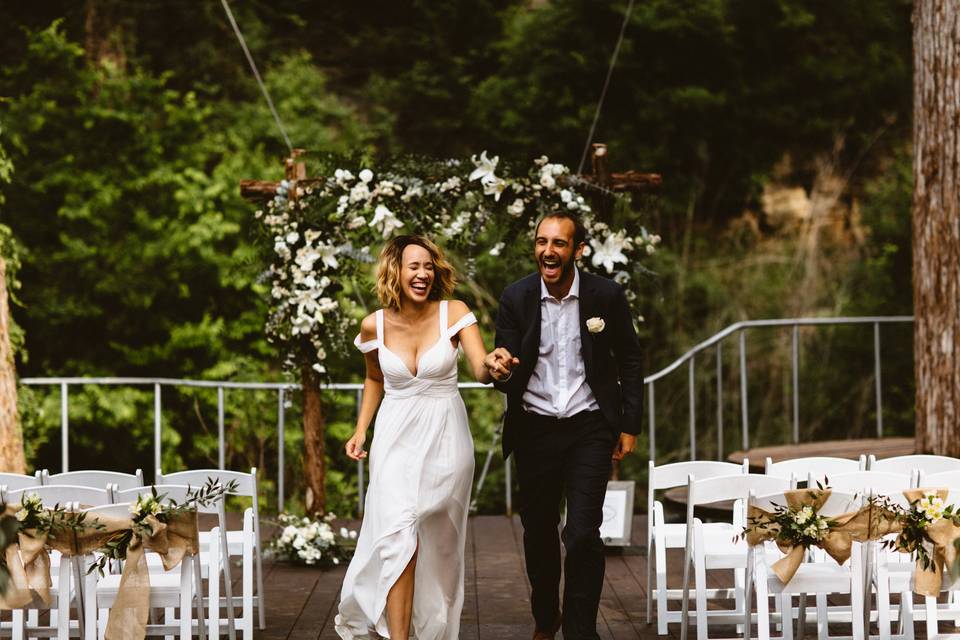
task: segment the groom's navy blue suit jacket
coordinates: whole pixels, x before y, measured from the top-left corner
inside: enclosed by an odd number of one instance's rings
[[[642,354],[624,289],[614,281],[580,271],[579,307],[581,344],[587,382],[615,438],[622,432],[636,435],[640,431],[643,399]],[[524,416],[522,398],[539,356],[541,316],[541,275],[534,273],[508,286],[501,295],[496,323],[496,346],[505,348],[520,361],[508,381],[494,383],[495,387],[507,395],[508,403],[503,435],[504,456],[508,457],[522,433]],[[590,334],[586,325],[587,319],[599,317],[605,322],[604,330]]]

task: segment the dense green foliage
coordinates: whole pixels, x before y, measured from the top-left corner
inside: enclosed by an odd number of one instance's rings
[[[239,198],[239,178],[279,178],[285,148],[218,3],[89,1],[0,4],[0,150],[0,219],[23,249],[15,316],[26,336],[18,361],[19,375],[132,375],[241,380],[282,380],[277,355],[264,340],[266,248],[257,239],[252,205]],[[796,315],[906,314],[910,312],[910,3],[905,0],[779,0],[775,2],[650,0],[636,3],[595,138],[610,145],[612,166],[662,172],[665,186],[656,200],[634,203],[646,226],[665,238],[641,296],[648,371],[659,369],[700,339],[739,319]],[[576,169],[626,4],[568,0],[533,3],[503,0],[318,5],[295,0],[231,3],[294,144],[321,153],[463,156],[486,149],[520,165],[543,153]],[[871,330],[803,330],[801,365],[803,439],[873,433]],[[71,393],[71,466],[152,467],[152,389],[91,387]],[[768,331],[749,336],[751,442],[784,442],[791,429],[789,332]],[[164,466],[216,464],[215,390],[164,391]],[[228,392],[227,397],[228,466],[260,466],[271,488],[276,476],[276,396],[267,392]],[[913,431],[910,328],[884,332],[885,423],[888,433]],[[31,387],[21,396],[30,463],[59,468],[59,391]],[[661,460],[686,455],[687,376],[680,372],[657,387],[658,453]],[[352,394],[329,394],[332,509],[349,509],[356,491],[353,468],[339,452],[354,419]],[[477,309],[489,336],[498,288],[530,267],[481,254],[472,286],[457,292]],[[716,453],[713,358],[698,364],[699,455]],[[734,341],[724,347],[726,450],[738,444],[739,405]],[[804,189],[812,215],[783,222],[771,214],[768,196],[790,186]],[[296,395],[286,415],[287,495],[296,492],[301,439]],[[499,397],[468,398],[480,457],[490,442]],[[491,509],[500,501],[501,463],[480,502]],[[359,380],[361,360],[338,362],[333,378]],[[623,475],[640,479],[645,460],[634,455]]]

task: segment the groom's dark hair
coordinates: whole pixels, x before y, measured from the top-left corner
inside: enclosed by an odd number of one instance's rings
[[[586,241],[586,229],[580,218],[573,212],[561,210],[556,210],[545,214],[539,219],[535,228],[535,235],[538,233],[540,225],[545,219],[553,218],[554,219],[565,219],[571,221],[574,226],[574,247],[578,246]]]

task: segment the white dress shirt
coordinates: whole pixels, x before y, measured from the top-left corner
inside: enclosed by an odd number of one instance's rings
[[[575,267],[573,283],[568,293],[561,301],[551,296],[541,278],[541,316],[539,356],[522,399],[524,409],[539,414],[559,418],[566,418],[585,410],[598,410],[599,406],[587,382],[581,347],[579,300],[580,277],[579,272]]]

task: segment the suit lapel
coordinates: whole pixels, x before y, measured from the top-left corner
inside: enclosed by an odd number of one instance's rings
[[[526,304],[526,316],[529,320],[526,331],[522,340],[522,355],[529,363],[535,363],[539,355],[539,348],[541,332],[541,294],[539,273],[536,278],[531,278],[532,285],[525,296]],[[534,370],[531,365],[530,371]]]
[[[593,337],[589,332],[586,325],[586,320],[594,315],[592,313],[594,306],[594,294],[589,277],[581,271],[580,276],[580,293],[578,302],[579,312],[579,325],[581,341],[581,350],[587,376],[590,377],[593,370]]]

